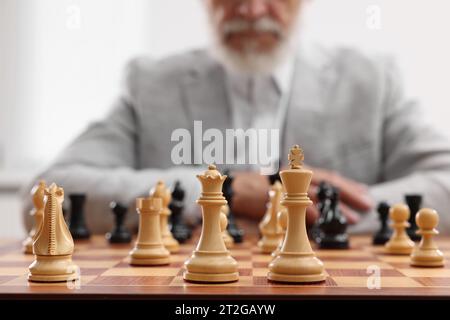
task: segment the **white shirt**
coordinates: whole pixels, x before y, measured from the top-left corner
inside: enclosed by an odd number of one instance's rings
[[[248,75],[235,73],[227,70],[227,87],[229,98],[231,104],[232,116],[234,129],[243,129],[244,131],[251,128],[258,129],[279,129],[281,134],[283,128],[285,111],[279,109],[286,109],[289,101],[293,72],[295,61],[295,57],[291,56],[284,61],[271,75]],[[245,155],[245,150],[236,150],[236,155]],[[248,168],[255,168],[255,166],[245,166]]]

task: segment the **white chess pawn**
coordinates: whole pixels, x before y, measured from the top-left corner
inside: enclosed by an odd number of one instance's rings
[[[264,220],[260,226],[260,230],[262,234],[262,239],[258,242],[258,246],[262,253],[267,253],[269,254],[275,251],[283,237],[283,234],[280,226],[279,225],[277,215],[280,210],[280,202],[282,194],[282,184],[278,181],[273,184],[269,193],[270,198],[270,202],[268,208],[270,215]]]
[[[412,266],[425,267],[440,267],[444,266],[444,257],[442,252],[438,248],[433,239],[433,237],[440,233],[435,229],[438,224],[439,220],[438,214],[434,209],[423,208],[416,214],[416,223],[419,228],[416,234],[421,234],[422,238],[418,246],[415,247],[411,255],[411,260],[410,262]]]
[[[227,229],[228,221],[229,210],[229,206],[228,205],[224,205],[221,209],[220,221],[220,225],[224,242],[228,250],[234,246],[234,240],[229,233]]]
[[[171,199],[171,193],[169,189],[165,185],[164,181],[158,181],[155,187],[150,192],[150,196],[156,197],[162,199],[162,206],[160,216],[160,225],[162,241],[165,247],[172,253],[177,253],[180,248],[179,243],[173,236],[170,230],[168,221],[171,213],[169,206]]]
[[[389,214],[390,218],[393,222],[391,225],[394,231],[389,241],[385,244],[385,248],[388,253],[399,255],[410,255],[414,247],[414,243],[409,237],[405,229],[409,226],[408,220],[411,213],[407,205],[402,204],[398,204],[391,207]]]
[[[277,215],[278,222],[281,228],[282,232],[282,237],[277,248],[272,252],[272,257],[274,258],[278,255],[282,248],[285,237],[287,226],[287,221],[288,217],[287,210],[285,207],[281,206],[281,210],[280,211]]]

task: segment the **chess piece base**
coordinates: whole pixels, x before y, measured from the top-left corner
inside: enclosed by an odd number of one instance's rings
[[[326,278],[327,277],[323,274],[315,275],[294,275],[278,274],[270,272],[269,272],[267,276],[268,280],[276,282],[297,283],[306,283],[323,282]]]
[[[178,241],[170,235],[165,235],[167,236],[163,236],[162,241],[165,248],[171,253],[175,253],[179,252],[180,247]]]
[[[71,228],[70,231],[71,234],[73,239],[76,240],[89,239],[90,237],[90,232],[84,227],[78,227],[74,228]]]
[[[133,258],[133,256],[130,260],[130,264],[133,265],[145,265],[149,266],[158,265],[165,265],[170,264],[170,259],[169,257],[163,258],[152,258],[148,259],[142,258]]]
[[[343,235],[339,235],[332,237],[328,237],[326,236],[322,238],[320,237],[319,236],[316,240],[318,245],[320,249],[347,249],[349,248],[349,244],[348,237],[346,234],[341,234]]]
[[[31,237],[27,237],[23,242],[23,253],[28,254],[33,254],[33,239]]]
[[[214,252],[194,251],[193,255],[185,262],[185,271],[183,275],[183,278],[188,281],[217,283],[224,282],[233,282],[238,280],[239,277],[237,261],[233,259],[228,251],[222,252]]]
[[[414,243],[410,240],[406,241],[408,242],[403,243],[391,242],[387,242],[385,245],[386,252],[391,254],[400,255],[410,255],[412,252],[414,247]]]
[[[444,266],[444,258],[443,253],[439,250],[425,250],[415,249],[411,255],[411,260],[410,264],[413,266],[422,267],[440,267]]]
[[[228,249],[232,248],[234,245],[234,241],[232,237],[231,237],[227,231],[226,231],[221,235],[223,235],[223,239],[226,247]]]
[[[187,271],[185,271],[183,275],[184,280],[190,281],[193,282],[216,283],[222,283],[233,282],[238,281],[239,277],[239,272],[220,274],[214,274],[198,273],[194,273]]]
[[[61,282],[77,280],[80,278],[79,272],[79,268],[74,264],[70,255],[66,255],[62,256],[36,256],[36,260],[30,265],[29,269],[28,280],[34,282]]]
[[[170,263],[170,252],[166,248],[161,245],[141,245],[133,249],[130,253],[130,265],[162,265]]]
[[[106,239],[112,244],[117,244],[130,243],[132,239],[131,235],[129,232],[125,231],[120,231],[122,232],[117,232],[107,233],[105,236]]]
[[[281,240],[281,235],[276,235],[274,236],[263,236],[263,238],[257,244],[262,253],[265,253],[270,254],[275,251],[278,247]]]
[[[373,239],[373,245],[384,245],[388,242],[391,237],[391,234],[389,233],[377,233]]]
[[[303,254],[301,253],[294,253],[280,252],[278,256],[269,264],[269,272],[267,276],[269,280],[280,282],[294,282],[299,283],[320,282],[325,280],[326,278],[324,271],[323,263],[312,254],[308,253]]]

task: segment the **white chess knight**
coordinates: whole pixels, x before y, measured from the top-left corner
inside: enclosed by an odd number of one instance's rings
[[[440,267],[444,266],[444,256],[432,238],[440,233],[435,228],[437,227],[439,220],[438,214],[435,210],[427,208],[423,208],[416,214],[416,223],[420,229],[416,232],[422,236],[420,243],[415,247],[411,255],[411,265],[421,267]]]
[[[74,244],[73,239],[65,222],[62,212],[62,204],[64,200],[64,190],[53,183],[49,188],[45,189],[45,194],[46,198],[44,215],[42,225],[35,237],[33,244],[33,251],[35,255],[35,260],[29,267],[28,279],[31,281],[42,282],[57,282],[79,280],[79,268],[72,262],[72,256],[74,249]]]
[[[221,175],[214,165],[210,165],[207,171],[202,175],[197,176],[202,185],[202,190],[201,197],[196,201],[202,208],[202,215],[203,219],[202,230],[199,242],[191,257],[184,263],[185,271],[183,275],[184,279],[189,281],[213,283],[218,282],[232,282],[238,280],[238,265],[235,259],[232,258],[230,253],[227,249],[222,235],[222,231],[220,222],[221,210],[227,203],[222,193],[222,186],[226,176]]]

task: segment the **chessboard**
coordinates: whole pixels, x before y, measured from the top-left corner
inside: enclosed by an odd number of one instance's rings
[[[420,268],[410,267],[408,256],[393,256],[384,253],[383,247],[372,246],[370,237],[352,237],[350,250],[315,250],[318,256],[324,263],[327,275],[326,282],[305,285],[272,283],[266,277],[268,264],[271,259],[270,255],[261,254],[256,246],[257,237],[247,237],[244,243],[235,245],[231,250],[232,255],[239,263],[239,281],[234,283],[212,284],[191,283],[184,281],[182,277],[184,261],[188,258],[195,246],[196,239],[182,245],[179,253],[171,256],[171,264],[167,266],[153,267],[134,267],[129,265],[127,255],[133,245],[110,245],[102,236],[94,236],[90,240],[76,242],[73,259],[80,268],[81,278],[79,282],[48,284],[27,282],[28,267],[34,256],[22,254],[20,241],[0,241],[0,298],[101,299],[176,299],[197,298],[206,299],[233,298],[283,299],[308,298],[359,298],[414,297],[429,298],[450,297],[450,238],[438,237],[437,242],[446,257],[446,266],[442,268]]]

